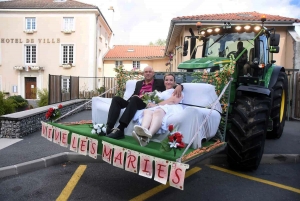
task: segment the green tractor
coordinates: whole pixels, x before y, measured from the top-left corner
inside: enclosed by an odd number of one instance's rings
[[[200,71],[205,69],[207,72],[221,71],[223,65],[230,63],[230,58],[235,61],[235,69],[232,76],[233,80],[231,84],[229,114],[226,135],[228,164],[233,168],[252,170],[258,167],[262,157],[264,149],[265,139],[270,138],[277,139],[281,137],[285,123],[288,98],[288,81],[284,67],[277,66],[273,58],[273,54],[279,52],[279,43],[280,35],[275,33],[275,29],[267,29],[264,25],[265,17],[262,17],[262,24],[258,25],[233,25],[229,23],[223,23],[225,25],[206,28],[201,28],[201,23],[197,22],[198,36],[195,36],[191,28],[190,30],[191,36],[186,36],[183,51],[183,56],[186,56],[188,52],[188,39],[190,39],[190,52],[191,60],[186,61],[179,64],[178,69],[184,69],[188,72]],[[202,54],[201,58],[194,58],[198,49],[198,54]]]

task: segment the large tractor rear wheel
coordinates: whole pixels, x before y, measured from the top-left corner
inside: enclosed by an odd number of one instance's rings
[[[274,92],[273,98],[273,102],[270,116],[273,121],[273,130],[268,132],[267,133],[267,138],[278,139],[282,136],[283,130],[285,123],[287,109],[288,97],[288,81],[287,76],[285,72],[280,72],[277,79],[276,83],[272,88]]]
[[[269,97],[261,94],[256,94],[244,92],[238,92],[232,113],[233,115],[231,128],[227,134],[227,154],[228,162],[231,168],[249,170],[257,169],[260,163],[264,149],[265,140],[266,136],[269,112],[271,101]]]

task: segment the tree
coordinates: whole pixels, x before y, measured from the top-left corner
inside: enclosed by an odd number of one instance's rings
[[[148,44],[150,45],[154,45],[165,46],[166,44],[166,40],[160,39],[158,39],[154,44],[152,41]]]

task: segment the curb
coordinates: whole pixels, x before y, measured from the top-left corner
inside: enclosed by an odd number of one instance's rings
[[[73,152],[64,152],[61,153],[42,158],[18,164],[0,168],[0,178],[8,177],[9,176],[21,174],[37,170],[62,163],[68,161],[83,163],[102,163],[103,161],[100,155],[96,159]],[[263,154],[260,164],[272,164],[293,163],[300,163],[300,154]],[[227,163],[227,156],[224,154],[218,154],[211,157],[201,161],[196,164],[204,164],[211,165],[222,164]]]

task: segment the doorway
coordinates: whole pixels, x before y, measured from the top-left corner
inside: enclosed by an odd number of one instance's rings
[[[36,86],[36,77],[25,77],[25,99],[36,99],[36,95],[37,91]]]

